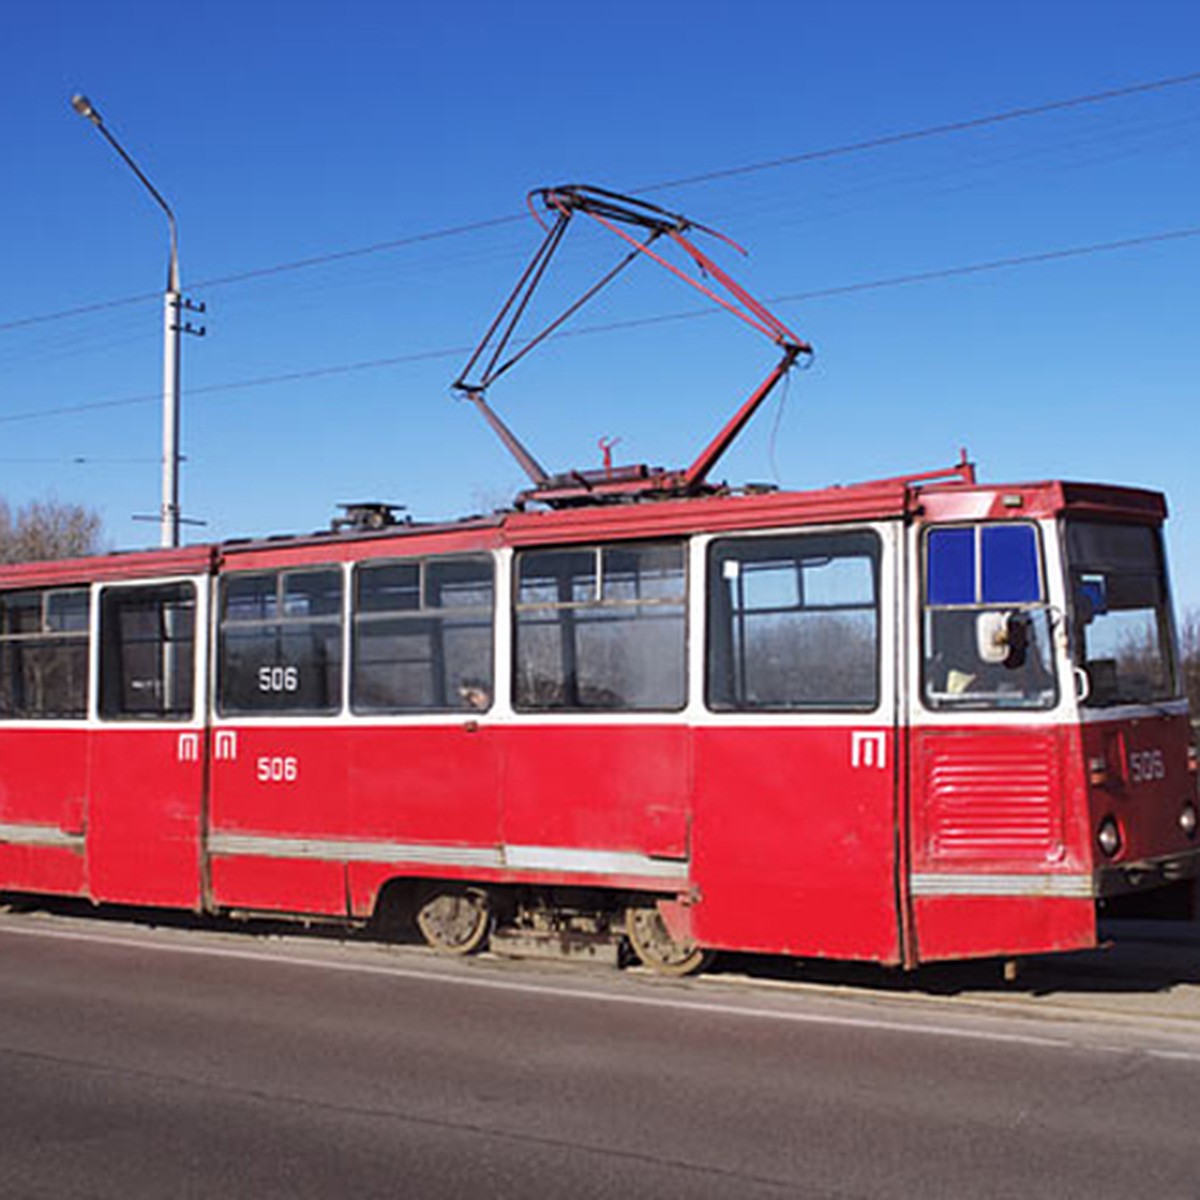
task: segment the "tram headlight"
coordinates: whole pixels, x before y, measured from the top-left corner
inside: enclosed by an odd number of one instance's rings
[[[1197,832],[1198,820],[1197,808],[1191,801],[1185,803],[1180,813],[1179,820],[1180,827],[1188,838],[1194,838]]]
[[[1097,841],[1101,850],[1107,857],[1112,858],[1118,853],[1122,845],[1122,840],[1119,827],[1114,817],[1108,816],[1103,819],[1099,826],[1097,833]]]

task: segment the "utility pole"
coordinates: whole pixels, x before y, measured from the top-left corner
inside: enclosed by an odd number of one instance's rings
[[[204,313],[205,307],[183,297],[181,293],[176,219],[170,206],[103,122],[101,115],[84,95],[75,94],[70,103],[77,113],[91,122],[133,172],[166,215],[169,225],[169,260],[163,310],[164,342],[163,363],[162,440],[162,484],[160,514],[160,545],[166,549],[179,546],[181,517],[179,493],[180,435],[180,341],[182,333],[204,336],[204,327],[194,327],[183,318],[186,312]]]

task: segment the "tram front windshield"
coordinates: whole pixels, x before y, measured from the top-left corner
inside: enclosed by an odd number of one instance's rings
[[[1160,702],[1178,697],[1178,683],[1171,640],[1168,593],[1160,531],[1152,526],[1097,522],[1071,521],[1066,526],[1066,551],[1071,595],[1074,663],[1086,676],[1083,701],[1089,708]]]

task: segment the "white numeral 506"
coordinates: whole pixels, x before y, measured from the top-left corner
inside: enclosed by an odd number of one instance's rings
[[[268,693],[293,692],[297,691],[299,687],[299,669],[294,666],[263,666],[258,669],[258,688],[260,692]]]
[[[256,773],[258,781],[262,783],[288,783],[295,782],[298,778],[298,759],[293,756],[264,756],[258,758],[256,764]]]

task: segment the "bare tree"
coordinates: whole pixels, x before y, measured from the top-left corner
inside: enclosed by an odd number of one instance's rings
[[[63,503],[50,498],[31,502],[13,511],[6,501],[0,500],[0,563],[65,558],[102,553],[102,520],[98,513],[82,505]]]
[[[1180,621],[1180,646],[1184,686],[1189,700],[1193,722],[1200,722],[1200,608],[1191,608],[1184,612]]]

